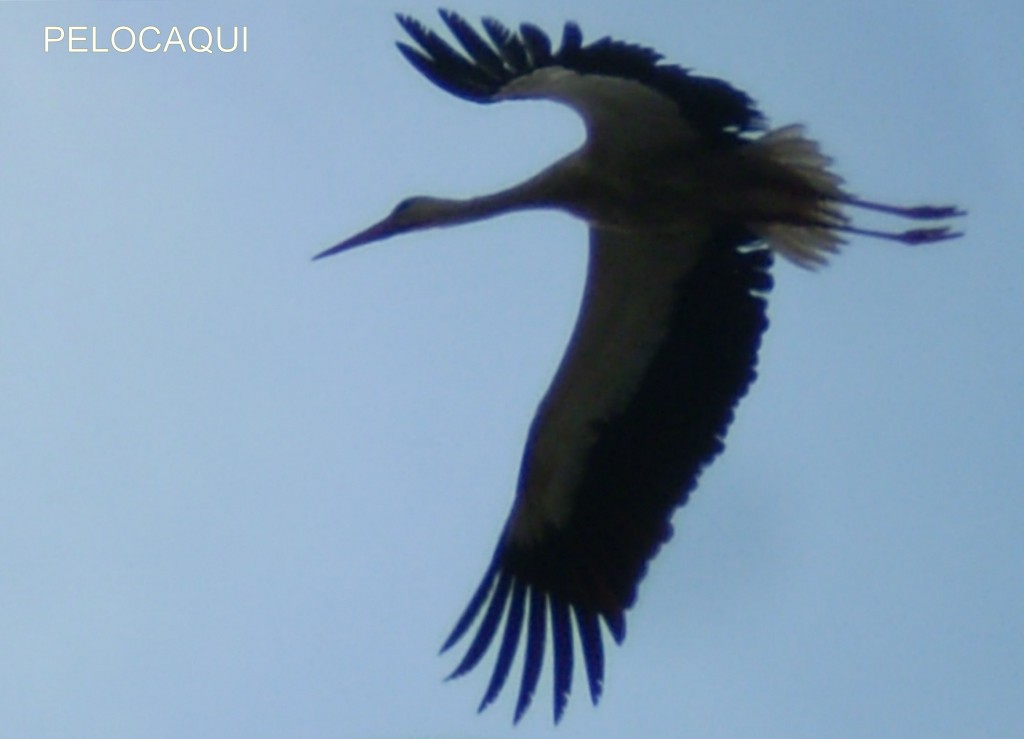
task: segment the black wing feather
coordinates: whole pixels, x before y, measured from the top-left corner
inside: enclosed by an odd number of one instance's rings
[[[527,588],[521,580],[514,585],[502,641],[490,682],[477,711],[483,711],[499,694],[507,679],[515,653],[519,644],[524,613],[525,599]]]
[[[459,640],[474,622],[481,609],[486,602],[494,584],[498,571],[498,563],[496,559],[492,563],[466,608],[440,651],[445,652]]]
[[[539,28],[533,24],[523,23],[520,27],[520,35],[529,57],[531,67],[535,69],[547,66],[551,61],[551,43],[547,35]]]
[[[521,75],[532,71],[525,47],[519,38],[500,22],[492,18],[483,18],[482,23],[490,38],[505,61],[514,72]]]
[[[661,63],[661,55],[652,49],[604,37],[585,46],[580,28],[572,21],[565,24],[559,49],[553,52],[549,37],[534,25],[524,23],[516,34],[494,18],[484,18],[482,24],[490,43],[457,14],[442,10],[441,17],[469,58],[464,56],[438,36],[410,17],[399,14],[398,21],[424,53],[412,55],[408,46],[400,45],[402,52],[416,68],[439,87],[461,98],[482,103],[491,102],[496,94],[511,80],[548,66],[561,66],[579,73],[621,77],[645,84],[674,100],[683,116],[702,133],[712,138],[733,137],[744,132],[764,128],[764,121],[750,97],[722,80],[696,75],[681,67]]]
[[[530,608],[526,647],[521,685],[514,716],[514,722],[518,722],[531,703],[541,672],[545,641],[547,595],[541,589],[530,587]]]
[[[480,89],[470,85],[465,81],[437,71],[435,63],[421,52],[399,41],[396,45],[402,55],[422,74],[439,87],[453,95],[471,101],[476,101],[481,93]]]
[[[449,675],[448,679],[453,679],[462,675],[473,669],[486,652],[497,632],[499,623],[508,601],[511,586],[513,578],[508,571],[503,569],[500,574],[486,612],[477,633],[462,660],[455,670]],[[447,643],[454,643],[450,636]]]
[[[476,31],[470,24],[458,15],[442,10],[441,17],[456,38],[473,60],[499,84],[504,84],[511,76],[502,59],[487,42]]]
[[[421,47],[428,57],[439,69],[450,69],[452,74],[459,74],[465,76],[479,76],[480,70],[473,64],[432,31],[410,17],[399,15],[398,19],[403,28],[416,43]]]
[[[561,598],[553,595],[550,597],[552,629],[552,646],[554,666],[553,699],[554,721],[559,722],[566,706],[571,692],[573,664],[572,628],[568,604]]]
[[[570,21],[565,23],[559,51],[559,56],[566,59],[570,58],[579,51],[582,46],[583,38],[581,28],[574,22]]]
[[[604,673],[604,662],[603,645],[598,617],[595,612],[588,611],[574,606],[578,632],[585,663],[590,695],[593,704],[597,706],[603,689]]]

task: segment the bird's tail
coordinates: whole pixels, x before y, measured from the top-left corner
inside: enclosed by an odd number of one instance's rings
[[[763,210],[767,217],[752,222],[751,227],[776,252],[800,266],[813,269],[826,263],[829,255],[836,253],[844,240],[841,234],[850,233],[876,237],[914,245],[952,238],[962,235],[946,226],[920,228],[901,231],[883,231],[856,227],[842,210],[845,205],[917,220],[939,220],[963,215],[963,211],[951,206],[928,206],[906,207],[884,205],[854,197],[843,188],[843,180],[830,169],[832,160],[822,152],[817,142],[807,137],[803,125],[790,125],[772,130],[750,145],[749,153],[763,163],[769,163],[781,177],[772,182],[770,192],[762,191],[763,198],[772,200]]]
[[[764,208],[767,213],[778,212],[786,214],[785,220],[767,220],[753,225],[755,229],[774,251],[800,266],[811,268],[825,264],[829,254],[837,253],[843,240],[835,228],[847,223],[840,204],[845,195],[841,178],[829,169],[833,161],[822,153],[817,142],[807,137],[803,126],[792,125],[771,130],[751,145],[750,153],[781,171],[790,182],[772,183],[771,198],[785,201]]]

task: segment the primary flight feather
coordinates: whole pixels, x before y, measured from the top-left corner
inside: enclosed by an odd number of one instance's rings
[[[582,147],[521,184],[488,195],[462,200],[423,197],[404,200],[382,221],[317,255],[317,259],[411,230],[462,223],[525,208],[557,208],[583,219],[590,227],[589,268],[580,314],[566,353],[530,427],[510,515],[482,581],[443,648],[472,635],[452,678],[472,670],[497,640],[496,660],[480,708],[495,700],[509,676],[518,649],[524,656],[514,719],[518,721],[532,701],[546,652],[552,653],[554,721],[560,720],[570,693],[578,645],[592,702],[597,703],[604,683],[603,629],[618,643],[625,637],[625,611],[632,606],[649,561],[672,533],[670,517],[694,489],[701,471],[720,451],[736,405],[754,379],[774,252],[806,268],[822,265],[848,232],[910,244],[931,243],[960,235],[941,225],[891,232],[854,226],[843,209],[849,206],[930,222],[962,214],[946,206],[896,207],[859,199],[848,193],[815,142],[797,125],[769,130],[750,97],[725,82],[662,63],[651,49],[604,38],[586,45],[576,24],[566,23],[557,49],[539,28],[525,23],[515,33],[493,19],[482,20],[483,33],[451,11],[439,13],[461,50],[406,15],[397,19],[414,44],[398,43],[399,50],[421,74],[452,95],[477,103],[543,98],[570,106],[582,117],[588,135]]]

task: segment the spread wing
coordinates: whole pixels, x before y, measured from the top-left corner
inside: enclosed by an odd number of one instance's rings
[[[548,37],[537,26],[522,24],[517,35],[495,20],[487,18],[482,21],[486,39],[459,15],[441,10],[440,16],[463,49],[462,53],[414,19],[399,14],[399,22],[418,48],[399,42],[398,49],[423,74],[441,88],[461,98],[482,104],[517,98],[548,99],[568,105],[580,114],[588,130],[588,145],[610,157],[627,155],[636,148],[652,151],[674,143],[680,135],[697,135],[712,145],[715,141],[732,142],[742,133],[763,128],[764,122],[748,95],[719,79],[696,75],[681,67],[660,63],[661,55],[649,48],[605,38],[585,45],[579,27],[571,21],[565,25],[559,47],[554,49]]]
[[[541,670],[549,623],[552,640],[555,720],[560,718],[570,693],[576,639],[584,661],[592,701],[597,702],[603,686],[602,621],[617,643],[625,637],[625,610],[632,605],[648,562],[671,535],[670,518],[674,508],[685,502],[702,469],[723,449],[723,439],[737,403],[754,378],[757,352],[766,324],[764,295],[771,287],[769,250],[745,245],[754,240],[749,233],[641,234],[593,229],[587,286],[578,323],[563,362],[529,432],[514,508],[482,582],[443,648],[447,649],[466,635],[479,618],[472,641],[452,677],[471,671],[500,634],[497,660],[480,709],[497,697],[508,677],[520,641],[526,641],[516,715],[517,721],[530,704]]]

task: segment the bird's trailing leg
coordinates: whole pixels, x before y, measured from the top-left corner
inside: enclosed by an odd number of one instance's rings
[[[962,216],[967,213],[954,206],[913,206],[909,207],[895,206],[864,200],[849,195],[845,201],[849,205],[861,208],[900,216],[916,220],[933,220]]]
[[[861,228],[846,224],[832,226],[836,230],[890,240],[910,245],[920,245],[960,237],[963,232],[953,231],[950,226],[927,227],[900,231],[884,231]],[[905,207],[889,205],[865,200],[847,195],[843,200],[846,205],[916,220],[938,220],[963,216],[967,213],[953,206],[934,206],[926,205]]]

